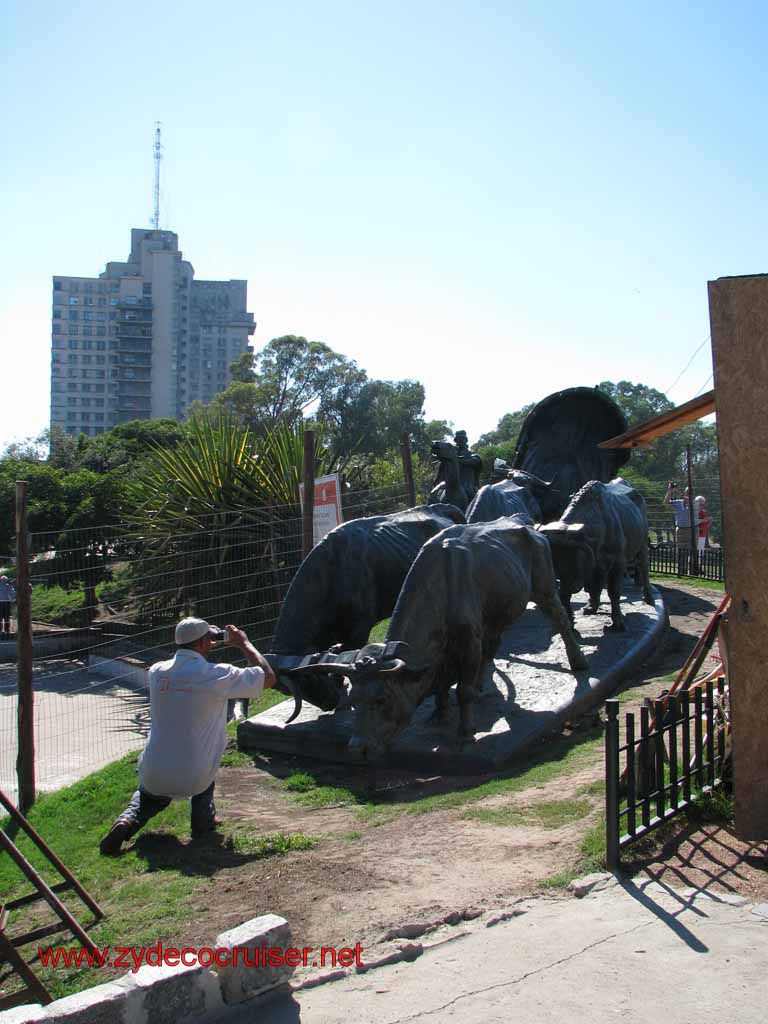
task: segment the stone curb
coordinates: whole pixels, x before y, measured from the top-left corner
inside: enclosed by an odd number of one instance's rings
[[[46,1007],[37,1004],[15,1007],[0,1013],[0,1024],[177,1024],[205,1024],[220,1016],[227,1006],[284,991],[295,968],[291,965],[247,965],[246,958],[253,963],[263,949],[279,949],[284,953],[292,945],[288,922],[272,913],[252,919],[216,938],[215,949],[243,950],[233,965],[210,967],[200,965],[156,966],[146,965],[115,980],[54,1001]]]

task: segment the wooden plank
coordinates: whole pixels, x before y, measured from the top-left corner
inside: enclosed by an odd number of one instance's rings
[[[631,430],[602,442],[597,446],[605,449],[644,447],[652,441],[716,411],[715,402],[715,391],[711,390],[705,394],[639,425]]]

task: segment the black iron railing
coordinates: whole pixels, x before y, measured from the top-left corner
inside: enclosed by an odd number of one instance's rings
[[[721,676],[715,685],[712,680],[676,695],[658,701],[640,709],[640,728],[637,736],[634,712],[625,715],[625,743],[620,742],[619,701],[606,701],[607,719],[605,757],[606,787],[606,857],[609,868],[619,868],[621,851],[638,839],[680,813],[694,801],[721,784],[725,757],[726,724],[724,680]]]
[[[649,571],[680,576],[692,576],[724,583],[724,560],[722,548],[710,548],[696,552],[697,558],[693,560],[691,548],[669,544],[651,545],[649,547]]]

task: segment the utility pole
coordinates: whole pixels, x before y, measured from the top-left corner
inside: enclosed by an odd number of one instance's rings
[[[154,184],[153,197],[154,201],[153,210],[153,226],[156,231],[159,230],[160,208],[160,164],[162,159],[161,130],[161,123],[158,121],[156,125],[154,151]]]

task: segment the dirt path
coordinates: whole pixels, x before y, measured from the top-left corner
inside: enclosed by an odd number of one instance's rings
[[[564,891],[546,883],[581,862],[583,840],[599,820],[602,804],[602,741],[594,720],[580,723],[546,747],[548,761],[565,758],[563,775],[469,801],[456,794],[491,778],[426,778],[393,772],[314,764],[275,756],[237,767],[223,768],[219,775],[220,808],[229,820],[253,823],[260,833],[304,834],[318,840],[313,849],[264,860],[256,860],[219,838],[211,840],[209,850],[175,845],[169,857],[188,861],[183,870],[209,876],[196,891],[184,929],[184,944],[209,945],[218,933],[260,913],[273,912],[288,918],[297,945],[378,947],[396,932],[408,938],[427,923],[445,920],[455,923],[484,911],[505,912],[520,898],[543,892],[562,899]],[[647,872],[676,886],[699,883],[768,898],[765,849],[746,846],[724,830],[708,826],[676,840],[648,859]],[[677,586],[663,588],[671,621],[665,642],[655,659],[631,685],[627,709],[662,690],[664,676],[679,669],[721,599],[721,593]],[[362,805],[308,807],[280,781],[297,772],[311,772],[323,786],[344,786],[364,794]],[[141,842],[157,870],[167,866],[161,837],[146,836]],[[424,813],[417,800],[448,794],[452,805]],[[537,813],[549,806],[566,817],[545,828]]]

